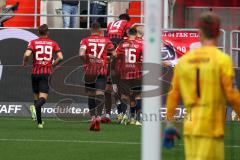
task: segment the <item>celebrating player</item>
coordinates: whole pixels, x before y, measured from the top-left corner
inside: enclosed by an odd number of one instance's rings
[[[48,27],[45,23],[38,28],[38,32],[40,36],[40,38],[30,41],[28,45],[27,49],[24,54],[23,61],[23,66],[26,66],[28,62],[29,57],[33,54],[33,63],[31,79],[32,79],[32,87],[34,95],[34,101],[35,111],[34,108],[30,108],[31,112],[35,112],[36,112],[38,128],[43,128],[43,124],[41,116],[41,107],[45,104],[48,97],[49,88],[48,81],[49,76],[52,74],[53,70],[53,66],[57,65],[63,59],[63,55],[58,44],[54,41],[48,38]],[[56,59],[53,64],[54,54],[57,54],[57,59]],[[33,113],[31,114],[34,115]]]
[[[142,26],[136,26],[137,31],[137,35],[136,39],[143,43],[144,41],[144,27]]]
[[[132,124],[141,125],[140,121],[141,105],[141,88],[138,86],[141,86],[141,73],[142,67],[141,62],[142,64],[143,43],[139,42],[139,40],[136,40],[137,32],[138,31],[134,28],[130,28],[128,32],[128,38],[126,39],[120,44],[119,45],[116,50],[117,54],[116,67],[116,72],[120,79],[118,85],[119,92],[121,96],[121,103],[119,107],[118,108],[120,113],[119,117],[121,117],[121,111],[123,115],[124,113],[125,115],[127,107],[127,103],[130,99],[130,124]],[[135,115],[137,112],[137,118],[136,116],[137,121],[135,123]],[[125,119],[124,117],[123,120]]]
[[[119,16],[119,20],[114,21],[109,23],[107,29],[107,35],[110,39],[116,48],[118,44],[122,41],[125,36],[127,36],[127,30],[130,28],[131,24],[129,23],[130,19],[129,15],[127,14],[122,14]],[[112,96],[111,92],[112,92],[114,87],[112,87],[117,85],[113,84],[111,77],[111,70],[108,74],[106,89],[105,96],[105,100],[106,116],[102,118],[102,121],[103,123],[107,123],[111,122],[110,116],[112,105]],[[109,62],[110,63],[111,63],[111,56],[108,56]],[[116,102],[117,98],[116,95],[114,95]],[[110,65],[109,66],[109,71],[110,69]]]
[[[122,14],[119,16],[119,20],[114,21],[109,23],[107,27],[107,36],[111,39],[112,43],[116,46],[122,41],[125,36],[127,36],[127,32],[128,30],[131,26],[130,22],[129,24],[130,18],[128,14]]]
[[[226,100],[228,100],[239,117],[240,115],[240,95],[238,90],[234,88],[233,82],[234,76],[234,72],[231,58],[216,47],[217,42],[220,32],[220,18],[212,12],[203,13],[198,20],[198,25],[202,47],[191,51],[181,58],[178,64],[176,65],[172,81],[172,87],[167,99],[167,116],[168,120],[172,120],[174,116],[175,110],[181,97],[183,101],[188,113],[187,117],[184,121],[184,128],[183,135],[184,133],[185,154],[186,160],[224,160],[224,124],[226,108]],[[173,136],[169,136],[170,132],[168,131],[174,127],[167,127],[166,132],[166,139],[173,138]],[[169,147],[169,144],[165,143],[165,145]]]
[[[85,82],[86,90],[89,96],[88,99],[88,104],[90,112],[90,114],[92,117],[91,125],[90,126],[90,130],[99,131],[100,129],[100,125],[101,117],[100,117],[102,113],[104,102],[103,103],[104,96],[104,92],[106,85],[108,65],[107,62],[107,53],[109,52],[111,53],[114,49],[114,47],[110,40],[102,35],[102,31],[99,23],[93,23],[91,26],[91,36],[85,38],[81,41],[80,52],[79,54],[84,58],[86,62],[85,69]]]

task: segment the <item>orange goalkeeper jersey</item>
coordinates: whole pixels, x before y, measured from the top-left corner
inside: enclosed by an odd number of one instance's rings
[[[176,65],[172,81],[172,87],[168,95],[167,102],[167,117],[170,121],[172,119],[179,101],[182,98],[184,105],[187,109],[188,114],[184,121],[184,135],[206,136],[211,137],[218,137],[224,135],[224,126],[226,106],[226,100],[228,100],[238,115],[240,117],[240,96],[238,90],[233,87],[234,71],[232,67],[232,62],[229,56],[213,46],[204,46],[202,47],[191,51],[181,58],[178,64]]]

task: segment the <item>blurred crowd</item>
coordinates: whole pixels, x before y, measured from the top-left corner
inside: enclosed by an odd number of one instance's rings
[[[79,1],[76,1],[62,0],[62,14],[67,15],[79,15],[79,12],[78,14],[80,4]],[[90,4],[90,15],[106,15],[107,13],[107,1],[91,1]],[[63,19],[63,27],[66,28],[76,28],[77,26],[77,16],[64,16]],[[103,28],[106,28],[107,24],[107,21],[106,17],[91,17],[90,19],[90,23],[96,22],[100,23]],[[80,28],[87,28],[87,17],[81,17],[80,20]],[[88,11],[86,10],[82,10],[84,11],[81,11],[80,15],[87,15]]]

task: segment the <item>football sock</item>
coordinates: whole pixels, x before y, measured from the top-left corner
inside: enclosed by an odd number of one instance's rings
[[[37,100],[34,100],[34,107],[36,104]]]
[[[105,92],[105,104],[106,114],[111,114],[112,100],[112,96],[110,91],[106,91],[108,92]]]
[[[38,99],[35,104],[37,118],[37,122],[38,124],[42,124],[41,111],[41,107],[46,103],[46,99],[42,97]]]
[[[136,109],[137,111],[142,109],[142,100],[141,99],[137,99],[136,102]]]
[[[95,116],[96,115],[95,106],[96,106],[95,103],[95,96],[89,96],[88,99],[88,104],[89,108],[90,116]]]
[[[100,116],[102,115],[102,112],[104,104],[103,101],[104,103],[104,95],[96,95],[96,99],[95,102],[97,109],[97,115]]]
[[[130,118],[134,118],[135,117],[136,107],[137,106],[133,107],[130,107]]]
[[[120,105],[122,113],[121,111],[121,113],[125,114],[127,109],[127,104],[122,102]]]
[[[122,110],[123,114],[127,114],[126,113],[128,107],[126,103],[122,103]]]
[[[122,112],[121,104],[118,104],[117,106],[117,110],[118,114],[121,114]]]
[[[142,104],[142,100],[141,99],[137,99],[136,102],[136,110],[137,116],[136,118],[139,122],[141,119],[141,112]]]

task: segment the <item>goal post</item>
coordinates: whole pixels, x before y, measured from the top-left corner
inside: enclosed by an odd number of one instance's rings
[[[161,134],[160,130],[161,130],[160,118],[153,119],[155,120],[149,119],[151,115],[156,115],[156,117],[159,117],[161,104],[160,93],[160,83],[153,87],[158,87],[158,91],[152,96],[144,96],[144,91],[152,90],[153,86],[147,85],[150,77],[144,76],[143,79],[143,113],[143,117],[142,138],[142,160],[161,160],[161,139],[160,141]],[[144,41],[144,56],[143,61],[144,62],[143,69],[145,73],[150,64],[160,64],[161,60],[161,55],[160,57],[161,49],[161,37],[162,11],[162,5],[163,5],[161,0],[145,0],[145,21],[144,34],[145,32]],[[156,75],[150,78],[158,80],[161,72],[159,65],[152,65],[156,67],[151,70],[147,72],[153,72],[155,73],[150,75]]]

